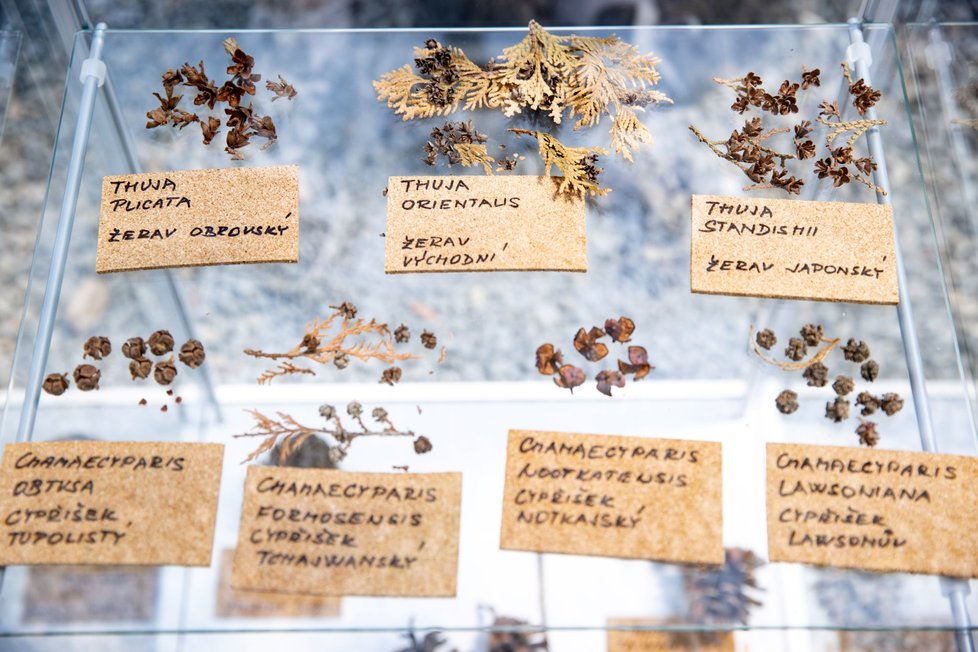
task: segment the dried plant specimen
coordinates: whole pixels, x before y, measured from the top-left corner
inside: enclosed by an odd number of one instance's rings
[[[646,377],[654,368],[648,361],[648,354],[646,349],[641,346],[628,346],[628,363],[618,359],[619,371],[624,374],[634,374],[634,380],[637,381]]]
[[[755,354],[767,363],[778,366],[786,371],[803,370],[803,377],[811,387],[823,387],[828,384],[829,369],[823,362],[831,351],[841,342],[840,338],[827,338],[821,325],[807,324],[800,329],[801,338],[791,338],[785,352],[788,362],[771,359],[763,354],[757,337],[752,337],[752,344]],[[825,403],[825,418],[837,423],[847,420],[850,416],[851,403],[846,397],[856,390],[856,382],[852,376],[840,373],[831,385],[835,396]],[[870,349],[866,342],[851,337],[840,350],[845,361],[861,365],[860,374],[863,380],[872,383],[879,375],[879,364],[869,359]],[[895,393],[885,394],[879,398],[867,391],[861,391],[856,395],[855,404],[862,416],[872,415],[880,409],[890,417],[903,408],[903,399]],[[878,443],[880,435],[877,429],[877,424],[860,419],[860,424],[855,430],[860,444],[874,446]],[[781,413],[790,414],[798,410],[797,393],[785,389],[776,399],[776,406]],[[825,345],[809,358],[804,359],[806,346]]]
[[[172,355],[171,358],[167,360],[157,362],[157,363],[154,369],[154,378],[157,383],[161,385],[170,385],[177,376],[177,369],[173,362]]]
[[[860,368],[860,373],[863,379],[870,382],[875,381],[879,373],[879,365],[873,360],[867,360]]]
[[[854,390],[855,384],[852,378],[844,375],[839,375],[836,379],[832,386],[834,391],[840,396],[846,396]]]
[[[602,116],[611,116],[610,141],[612,149],[626,160],[632,160],[634,151],[652,142],[651,134],[636,115],[650,104],[671,103],[667,95],[653,88],[660,82],[657,57],[643,54],[617,37],[554,36],[531,20],[526,37],[488,62],[484,69],[472,61],[457,47],[445,46],[433,39],[414,49],[414,71],[409,64],[385,74],[373,84],[378,98],[406,121],[448,115],[461,107],[468,111],[484,108],[499,109],[508,117],[528,111],[544,114],[555,124],[561,124],[566,111],[571,119],[577,118],[574,130],[598,126]],[[491,174],[493,159],[478,143],[463,144],[471,161],[482,164],[487,174]],[[495,161],[497,171],[514,167],[517,157]]]
[[[200,123],[203,144],[208,146],[220,131],[222,118],[185,112],[177,108],[182,96],[173,94],[174,88],[180,83],[195,90],[194,105],[216,111],[218,104],[227,104],[228,108],[224,109],[229,129],[225,137],[225,150],[233,160],[241,160],[245,158],[241,150],[251,143],[252,138],[265,138],[262,151],[276,142],[277,132],[272,117],[255,113],[251,102],[244,104],[245,99],[256,94],[255,83],[261,80],[261,75],[254,72],[254,58],[244,52],[232,37],[224,41],[225,52],[232,58],[226,72],[229,77],[219,88],[208,76],[201,61],[197,67],[185,62],[179,71],[169,70],[162,75],[165,98],[154,92],[161,105],[148,113],[147,129],[168,125],[182,128],[194,122]],[[279,75],[279,82],[267,82],[266,87],[274,96],[271,101],[284,97],[290,100],[297,95],[296,89]]]
[[[143,358],[147,350],[147,347],[142,337],[134,337],[127,340],[122,346],[122,353],[124,357],[133,360],[137,360]]]
[[[631,341],[631,336],[635,329],[635,325],[634,321],[627,317],[622,316],[618,319],[606,319],[604,329],[607,334],[614,342],[625,343]]]
[[[586,375],[582,369],[573,365],[568,364],[560,366],[554,379],[554,383],[559,387],[568,389],[573,393],[573,388],[583,384],[586,379]]]
[[[150,335],[147,341],[150,350],[154,355],[159,356],[164,355],[172,351],[175,343],[172,335],[166,330],[159,330]]]
[[[546,375],[551,375],[556,374],[563,362],[563,358],[562,353],[559,349],[555,349],[552,343],[544,343],[537,348],[536,355],[536,367],[539,373]]]
[[[607,357],[610,351],[609,346],[599,340],[609,336],[613,342],[621,344],[630,342],[635,329],[634,321],[627,317],[623,316],[618,319],[608,318],[605,322],[605,328],[594,326],[589,329],[579,328],[574,337],[573,344],[576,351],[589,362],[598,362]],[[647,350],[643,346],[629,345],[627,349],[628,363],[620,359],[617,362],[618,370],[602,369],[595,376],[598,391],[608,396],[612,396],[612,387],[625,387],[627,375],[633,375],[633,380],[637,381],[647,376],[654,367],[649,363]],[[537,349],[535,355],[535,365],[539,374],[552,376],[556,386],[571,390],[585,383],[587,375],[582,368],[571,364],[565,364],[562,352],[551,343],[543,343]]]
[[[431,441],[424,437],[417,437],[413,431],[397,429],[384,408],[374,408],[371,415],[377,426],[372,429],[363,421],[363,407],[359,402],[353,401],[346,405],[346,414],[356,425],[352,427],[346,426],[334,405],[324,404],[319,407],[319,415],[326,421],[326,425],[318,427],[306,426],[299,423],[289,414],[277,412],[278,420],[267,416],[256,410],[248,410],[256,422],[252,431],[234,437],[261,437],[261,443],[243,462],[250,462],[278,446],[280,464],[303,445],[309,438],[324,435],[336,442],[329,449],[329,459],[336,464],[346,457],[349,449],[355,439],[366,436],[415,438],[414,449],[419,454],[431,451]]]
[[[437,338],[435,334],[427,330],[423,330],[420,339],[423,346],[427,349],[434,350],[437,346]]]
[[[825,416],[835,422],[840,422],[849,418],[849,409],[850,405],[849,401],[840,396],[831,401],[826,403]]]
[[[861,414],[865,416],[871,415],[879,409],[881,400],[871,393],[864,391],[859,393],[856,399],[856,404],[862,407]]]
[[[273,102],[280,98],[284,98],[288,100],[292,100],[298,94],[293,85],[289,83],[279,74],[278,77],[278,83],[270,80],[266,82],[266,88],[276,95],[272,99]]]
[[[73,372],[73,376],[76,387],[81,391],[85,391],[98,390],[101,373],[99,369],[89,364],[83,364],[77,366]]]
[[[692,623],[713,624],[748,623],[750,612],[754,607],[763,604],[754,596],[760,589],[754,571],[765,563],[751,551],[739,548],[726,548],[723,567],[693,566],[683,569],[683,581],[689,607],[689,618]]]
[[[805,378],[808,386],[815,387],[824,387],[828,381],[828,369],[822,362],[816,362],[804,369],[803,378]]]
[[[902,409],[904,403],[902,399],[898,394],[892,393],[886,393],[881,397],[880,404],[882,410],[888,417],[893,415]]]
[[[101,360],[109,355],[112,349],[110,340],[106,337],[102,336],[91,336],[85,343],[83,347],[83,358],[90,357],[96,360]]]
[[[819,107],[820,111],[814,120],[829,129],[823,144],[827,154],[818,159],[817,146],[810,137],[813,132],[812,120],[804,119],[790,127],[766,128],[761,117],[748,118],[741,129],[735,129],[726,140],[711,140],[693,125],[688,126],[699,141],[706,145],[719,157],[736,165],[753,183],[744,190],[779,188],[791,194],[799,194],[805,182],[789,172],[789,162],[815,159],[814,170],[818,178],[831,180],[834,187],[841,187],[855,180],[882,194],[886,194],[868,178],[878,166],[871,157],[857,157],[854,149],[857,142],[869,129],[885,125],[887,121],[862,119],[843,121],[836,102],[823,101]],[[737,79],[714,79],[717,83],[732,89],[737,96],[730,108],[741,115],[753,107],[780,117],[798,113],[798,92],[820,86],[820,71],[803,69],[800,83],[783,80],[777,92],[765,91],[762,79],[752,71]],[[865,84],[863,79],[854,82],[847,66],[842,63],[842,70],[854,106],[861,117],[881,98],[881,92]],[[766,142],[778,134],[792,134],[792,147],[781,152]],[[839,136],[847,136],[843,145],[835,145]]]
[[[868,421],[861,421],[860,425],[857,427],[856,432],[859,438],[860,443],[869,447],[875,447],[879,441],[880,436],[876,429],[876,423]]]
[[[604,358],[608,354],[609,350],[605,344],[598,342],[598,339],[606,337],[605,331],[595,326],[588,331],[583,328],[579,329],[574,338],[574,349],[590,362],[596,362]]]
[[[398,344],[410,342],[411,334],[410,329],[404,324],[402,323],[394,330],[394,334],[395,342],[400,343]]]
[[[197,368],[204,362],[206,355],[202,344],[199,340],[191,339],[181,346],[179,357],[180,361],[187,366],[193,369]]]
[[[625,379],[621,371],[602,370],[596,375],[597,387],[598,391],[608,396],[612,396],[611,386],[622,388],[625,386]]]
[[[798,408],[798,396],[796,392],[789,390],[785,390],[780,393],[776,399],[776,408],[783,414],[790,414],[795,412]]]
[[[144,357],[132,360],[129,364],[129,370],[133,380],[148,378],[153,366],[151,361]]]
[[[379,383],[385,383],[389,385],[393,385],[400,381],[402,374],[402,368],[395,366],[383,370]]]
[[[772,330],[766,328],[759,331],[756,336],[755,341],[757,345],[764,349],[769,350],[777,343],[777,339]]]
[[[62,374],[53,373],[46,376],[42,384],[42,389],[47,393],[56,396],[62,395],[69,387],[67,372]]]
[[[330,306],[335,311],[324,320],[316,320],[309,324],[301,341],[289,351],[274,353],[253,349],[244,349],[245,354],[253,357],[281,361],[275,368],[267,370],[258,377],[259,384],[266,384],[278,377],[295,374],[316,375],[309,367],[297,367],[292,360],[305,359],[321,364],[334,364],[339,368],[345,367],[351,359],[367,362],[374,360],[390,365],[419,356],[397,351],[395,347],[398,343],[387,324],[372,320],[356,319],[357,310],[352,304],[344,303],[338,306]],[[427,333],[433,339],[434,333]]]
[[[608,193],[609,189],[600,187],[598,177],[603,170],[597,164],[599,155],[608,153],[604,149],[596,147],[567,147],[552,135],[538,131],[513,128],[509,130],[519,135],[523,134],[531,136],[537,140],[539,153],[543,161],[545,176],[550,176],[551,168],[556,166],[563,176],[557,192],[581,196],[601,196]]]

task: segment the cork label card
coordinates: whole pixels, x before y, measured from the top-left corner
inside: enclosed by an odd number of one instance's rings
[[[504,549],[657,560],[661,561],[718,564],[723,563],[721,480],[721,444],[711,442],[514,430],[509,431],[500,546]]]
[[[584,201],[582,197],[558,192],[560,178],[529,176],[430,176],[416,177],[397,176],[389,178],[387,190],[388,206],[385,257],[385,273],[488,271],[587,271]]]
[[[697,293],[896,305],[898,296],[892,210],[889,205],[693,195],[691,226],[691,291]]]
[[[221,618],[337,618],[341,616],[342,598],[335,596],[319,596],[290,593],[260,592],[235,589],[231,586],[232,578],[233,550],[225,549],[219,556],[220,566],[216,604],[216,615]]]
[[[621,618],[608,620],[607,643],[607,652],[734,652],[735,648],[734,636],[732,632],[653,631],[640,629],[647,628],[675,627],[684,623],[647,619]]]
[[[232,586],[236,589],[319,595],[453,597],[456,592],[457,565],[461,499],[461,473],[364,473],[317,469],[250,467],[247,472],[237,548],[233,559]]]
[[[779,444],[767,445],[767,502],[769,555],[771,560],[877,571],[922,573],[960,577],[978,577],[978,501],[978,460],[969,457],[916,452]]]
[[[103,177],[96,261],[96,273],[194,266],[253,263],[298,262],[299,235],[298,166],[278,166],[259,168],[235,168],[177,171]]]
[[[4,448],[0,478],[0,565],[70,564],[206,566],[210,564],[224,447],[218,444],[75,441],[9,444]]]

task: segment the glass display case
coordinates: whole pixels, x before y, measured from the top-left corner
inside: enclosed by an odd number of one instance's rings
[[[403,122],[378,100],[370,81],[413,60],[412,50],[432,37],[483,62],[523,37],[523,30],[273,31],[106,31],[101,55],[109,76],[96,98],[62,282],[48,280],[60,250],[57,233],[83,91],[79,77],[93,34],[78,34],[0,434],[4,443],[75,438],[224,443],[226,448],[212,565],[206,568],[7,568],[3,577],[0,634],[17,649],[125,649],[255,649],[283,643],[297,650],[488,649],[490,632],[504,625],[544,629],[550,651],[604,650],[610,629],[733,632],[739,649],[870,650],[901,642],[903,649],[966,649],[965,633],[950,631],[978,610],[967,583],[909,574],[880,574],[770,562],[756,570],[758,603],[744,622],[703,622],[693,617],[689,567],[646,561],[500,550],[499,535],[507,430],[526,429],[716,441],[723,443],[723,544],[766,556],[765,443],[774,442],[859,446],[853,426],[824,419],[824,394],[758,359],[749,346],[752,326],[789,334],[808,322],[822,323],[828,335],[869,341],[882,370],[876,388],[904,395],[907,407],[882,424],[880,448],[919,451],[929,428],[940,453],[977,454],[969,360],[952,318],[941,253],[944,237],[931,216],[893,33],[886,25],[884,26],[620,28],[614,34],[662,59],[660,87],[674,102],[641,115],[656,142],[628,163],[602,156],[607,196],[587,201],[587,273],[518,272],[384,275],[387,177],[397,175],[474,173],[472,169],[426,166],[423,147],[439,118]],[[881,150],[872,154],[889,169],[889,195],[906,276],[902,307],[702,295],[690,293],[690,194],[746,195],[744,176],[696,140],[688,125],[721,139],[744,120],[730,109],[731,92],[713,82],[755,72],[770,81],[798,77],[804,67],[823,71],[822,86],[803,108],[846,96],[839,69],[857,35],[869,45],[873,85],[880,90]],[[336,604],[263,604],[227,609],[225,553],[237,540],[246,458],[256,442],[232,436],[251,429],[250,408],[315,421],[320,404],[354,401],[386,407],[393,420],[431,439],[433,451],[416,457],[407,442],[361,441],[340,464],[343,470],[386,471],[408,463],[412,472],[462,471],[463,485],[457,597],[429,599],[344,597]],[[95,275],[95,253],[102,176],[134,172],[294,164],[300,166],[300,261],[296,264],[205,267]],[[231,161],[221,145],[203,146],[198,129],[145,129],[162,73],[189,61],[218,72],[227,65],[222,40],[233,35],[267,80],[281,73],[299,92],[292,102],[263,103],[278,126],[278,143],[266,151],[248,147],[243,161]],[[435,331],[447,350],[444,362],[409,361],[397,386],[378,384],[379,366],[361,365],[258,385],[263,362],[242,354],[245,348],[282,349],[301,339],[305,325],[343,301],[353,302],[364,316]],[[72,370],[89,335],[107,335],[115,344],[166,328],[180,341],[196,336],[208,348],[206,365],[177,379],[178,406],[157,385],[133,383],[119,359],[104,365],[101,391],[34,398],[29,395],[32,361],[47,350],[43,374]],[[624,314],[631,318],[656,370],[608,399],[589,386],[569,394],[536,372],[533,353],[542,341],[570,344],[576,330]],[[876,203],[876,193],[855,183],[838,190],[808,174],[800,199]],[[538,117],[481,112],[452,115],[503,141],[507,128],[536,124]],[[525,154],[516,173],[543,174],[534,146],[511,138],[508,151]],[[567,143],[608,146],[604,127],[585,135],[564,124],[557,131]],[[773,400],[786,386],[798,391],[802,408],[790,417],[778,414]],[[49,341],[39,337],[45,294],[56,308]],[[437,629],[449,641],[442,648],[408,647]],[[920,385],[912,391],[908,359],[918,366]],[[611,31],[579,28],[573,32],[607,36]]]
[[[14,83],[14,79],[21,36],[18,31],[8,30],[0,30],[0,138],[2,138],[6,121],[8,104]]]

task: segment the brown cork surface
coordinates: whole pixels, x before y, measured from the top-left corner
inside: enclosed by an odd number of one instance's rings
[[[898,304],[898,292],[891,206],[873,204],[765,199],[706,195],[692,195],[691,291],[697,293],[879,304]]]
[[[4,449],[0,479],[0,514],[3,520],[0,535],[0,565],[64,564],[209,566],[210,562],[224,449],[221,444],[65,441],[61,442],[8,444]]]
[[[587,271],[584,203],[583,198],[557,192],[559,178],[528,176],[427,176],[423,177],[390,177],[387,190],[388,206],[385,259],[385,273],[485,271]]]
[[[404,473],[364,473],[319,469],[248,467],[238,541],[234,559],[232,584],[236,589],[329,595],[454,597],[456,589],[461,489],[461,473],[410,474]]]
[[[928,453],[769,443],[767,447],[767,499],[769,555],[771,560],[877,571],[892,571],[978,578],[978,500],[978,458]]]
[[[732,632],[693,632],[671,631],[634,631],[609,629],[617,627],[661,627],[670,623],[659,620],[630,618],[608,619],[607,644],[607,652],[668,652],[672,651],[707,652],[734,652],[734,636]]]
[[[509,431],[500,546],[504,549],[646,559],[662,561],[723,564],[721,480],[721,444],[710,442],[513,430]]]
[[[96,265],[97,273],[178,267],[249,263],[298,262],[299,233],[298,166],[278,166],[259,168],[233,168],[162,172],[103,177]]]
[[[332,596],[320,596],[239,590],[231,587],[233,556],[234,552],[231,548],[222,551],[220,558],[219,584],[217,594],[216,615],[221,618],[302,618],[306,617],[327,618],[338,618],[341,614],[341,598]]]

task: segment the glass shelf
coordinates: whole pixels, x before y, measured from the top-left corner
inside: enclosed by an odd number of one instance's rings
[[[906,29],[906,48],[916,102],[920,108],[920,128],[925,177],[932,196],[949,293],[955,312],[962,358],[967,367],[972,387],[978,366],[978,307],[973,299],[978,295],[977,277],[978,215],[975,207],[978,200],[978,55],[978,23],[927,23],[908,25]]]
[[[693,295],[689,288],[690,193],[743,195],[744,177],[696,141],[687,125],[719,139],[744,120],[728,109],[732,94],[711,81],[756,72],[769,81],[798,77],[803,66],[823,70],[822,93],[809,93],[803,111],[846,92],[838,72],[850,41],[847,26],[726,28],[619,28],[620,38],[662,58],[660,87],[675,103],[642,116],[656,141],[629,165],[604,156],[602,181],[614,191],[588,205],[588,274],[504,273],[384,276],[383,263],[387,176],[472,172],[426,167],[422,147],[437,120],[402,122],[377,100],[369,81],[412,60],[412,48],[433,37],[482,62],[522,37],[523,30],[401,31],[106,32],[104,55],[116,104],[98,99],[47,373],[74,368],[88,335],[108,335],[117,346],[128,337],[166,327],[182,342],[192,328],[207,347],[208,385],[202,373],[181,374],[178,390],[185,402],[161,414],[162,388],[131,383],[117,351],[103,366],[103,390],[89,395],[41,396],[34,440],[84,436],[113,440],[211,441],[227,444],[212,567],[162,568],[124,581],[155,596],[148,614],[119,599],[124,617],[39,619],[27,606],[37,581],[86,583],[75,575],[39,577],[37,569],[8,568],[0,602],[0,631],[43,650],[51,635],[85,632],[95,641],[165,650],[196,639],[211,649],[256,649],[274,639],[299,649],[397,650],[406,628],[452,630],[451,645],[473,650],[493,623],[489,610],[549,628],[552,650],[602,650],[609,620],[634,617],[691,629],[680,566],[640,561],[502,551],[498,537],[507,429],[518,428],[710,440],[724,443],[724,541],[766,556],[764,444],[778,442],[857,446],[853,420],[843,427],[822,418],[823,396],[753,357],[747,343],[752,324],[788,334],[810,320],[824,324],[829,335],[866,339],[883,368],[877,391],[898,391],[908,399],[903,411],[883,423],[883,449],[921,450],[895,307]],[[458,591],[455,599],[343,598],[339,617],[218,617],[220,554],[236,542],[248,441],[231,437],[252,427],[245,409],[284,410],[312,422],[321,403],[355,400],[387,408],[395,421],[429,437],[436,449],[420,458],[398,443],[358,441],[342,469],[383,471],[408,462],[412,471],[463,471],[464,479]],[[230,266],[96,276],[94,262],[101,176],[140,171],[299,164],[302,235],[299,265]],[[919,170],[894,39],[888,27],[868,26],[864,32],[873,54],[873,84],[885,94],[880,106],[893,204],[941,451],[974,456],[976,445],[933,224]],[[843,629],[947,628],[953,623],[937,577],[880,575],[769,562],[757,572],[763,602],[736,635],[756,649],[842,650]],[[231,162],[220,144],[204,147],[196,130],[146,130],[144,125],[165,69],[202,60],[209,72],[226,67],[222,41],[233,34],[266,80],[280,73],[300,91],[293,102],[262,103],[278,124],[279,144],[265,152],[249,146],[244,162]],[[242,354],[243,348],[279,348],[301,339],[305,324],[345,299],[356,303],[362,316],[434,330],[449,349],[444,364],[405,364],[405,380],[394,388],[378,385],[380,366],[354,366],[294,382],[255,385],[263,366]],[[572,397],[535,373],[534,350],[547,340],[569,349],[575,330],[621,314],[635,319],[635,341],[648,347],[655,372],[610,400],[583,386]],[[0,434],[4,442],[14,442],[48,269],[80,96],[79,70],[90,34],[77,38],[45,209]],[[542,173],[529,144],[505,138],[505,129],[530,123],[483,112],[450,117],[474,120],[480,131],[526,155],[520,174]],[[874,202],[874,194],[856,183],[835,192],[808,176],[802,198]],[[776,413],[772,400],[788,383],[800,392],[803,408],[789,419]],[[584,135],[563,125],[558,136],[570,143],[608,146],[604,126]]]

